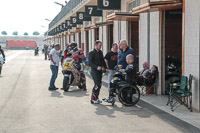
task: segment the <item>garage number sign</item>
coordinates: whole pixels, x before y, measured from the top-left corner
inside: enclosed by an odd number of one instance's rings
[[[97,7],[97,9],[106,10],[120,10],[121,8],[121,0],[98,0]]]
[[[77,12],[76,17],[77,15],[77,21],[91,21],[91,17],[86,17],[84,12]]]
[[[87,17],[98,16],[102,16],[102,10],[98,10],[97,7],[98,6],[92,6],[94,5],[90,6],[92,5],[88,6],[85,6],[85,16]]]
[[[71,25],[69,20],[66,20],[65,22],[67,31],[68,29],[72,29],[72,23]]]

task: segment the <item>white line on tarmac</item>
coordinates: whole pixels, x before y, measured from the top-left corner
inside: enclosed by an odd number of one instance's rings
[[[24,52],[25,51],[20,51],[7,57],[6,58],[6,62],[8,62],[15,58],[16,57]]]

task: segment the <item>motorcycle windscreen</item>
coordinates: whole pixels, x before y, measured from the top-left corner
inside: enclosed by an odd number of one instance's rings
[[[64,62],[63,67],[64,65],[64,70],[68,70],[72,64],[72,62]]]

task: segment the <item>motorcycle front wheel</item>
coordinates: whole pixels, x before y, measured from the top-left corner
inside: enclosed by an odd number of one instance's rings
[[[69,83],[69,77],[64,76],[63,83],[63,89],[66,93],[68,91],[70,86]]]
[[[126,86],[122,88],[119,90],[119,92],[118,97],[120,102],[124,105],[127,106],[133,106],[138,103],[138,102],[140,99],[140,92],[138,88],[139,87],[133,86]]]

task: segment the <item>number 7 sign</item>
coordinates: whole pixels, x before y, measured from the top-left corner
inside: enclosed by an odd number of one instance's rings
[[[87,17],[98,16],[102,16],[102,10],[97,10],[97,6],[91,5],[89,6],[85,6],[85,16]]]

